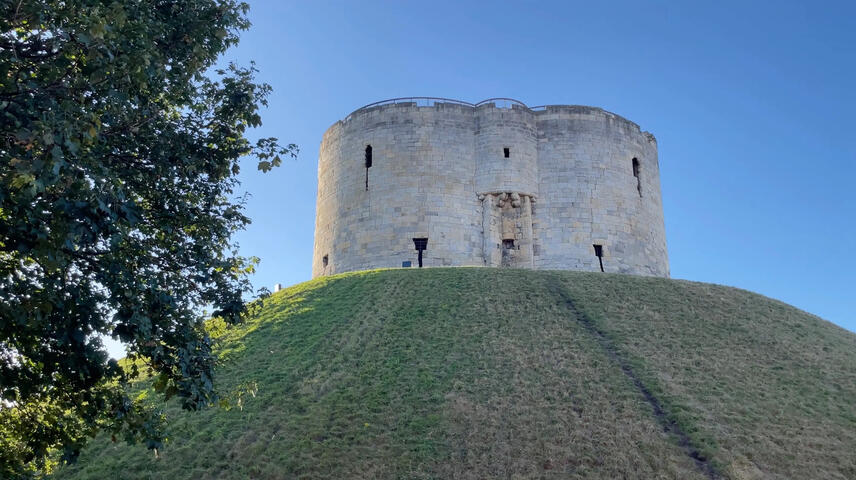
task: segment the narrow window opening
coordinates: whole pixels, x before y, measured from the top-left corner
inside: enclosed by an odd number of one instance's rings
[[[365,181],[365,188],[367,192],[369,188],[369,170],[372,166],[372,145],[367,145],[365,149],[365,166],[366,170]]]
[[[504,158],[510,158],[510,149],[509,147],[505,147],[503,148]]]
[[[322,265],[323,267],[327,267],[329,262],[328,255],[324,255],[322,258]]]
[[[503,239],[502,244],[502,248],[505,249],[511,250],[515,249],[515,240],[513,239]]]
[[[641,174],[641,168],[638,160],[635,156],[632,160],[632,164],[633,174],[637,181],[637,190],[640,197],[642,197]]]
[[[603,261],[602,262],[603,250],[603,246],[598,244],[594,244],[593,246],[594,248],[595,254],[598,258],[601,272],[604,272]]]
[[[427,244],[428,238],[413,238],[415,248],[418,252],[418,267],[422,269],[423,263],[423,251],[427,249]]]

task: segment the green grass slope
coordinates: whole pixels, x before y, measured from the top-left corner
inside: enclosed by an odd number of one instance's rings
[[[856,479],[856,336],[805,312],[747,291],[702,283],[606,274],[459,268],[359,272],[305,282],[274,295],[257,318],[227,333],[220,352],[226,360],[217,377],[226,391],[244,382],[258,382],[258,394],[239,409],[185,413],[170,407],[171,440],[158,459],[144,449],[96,438],[77,464],[57,472],[60,479],[198,479],[487,478]]]

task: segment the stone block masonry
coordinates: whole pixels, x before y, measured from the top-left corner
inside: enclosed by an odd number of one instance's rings
[[[560,105],[530,108],[519,102],[505,99],[474,104],[446,99],[414,98],[370,104],[331,126],[323,136],[319,161],[317,206],[313,262],[313,277],[356,270],[417,264],[416,237],[429,239],[422,258],[425,266],[478,266],[601,271],[595,245],[601,245],[603,271],[669,277],[656,139],[622,117],[595,107]]]

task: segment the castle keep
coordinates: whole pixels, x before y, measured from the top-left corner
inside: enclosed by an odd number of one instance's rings
[[[325,131],[320,150],[313,269],[313,277],[370,268],[413,266],[478,266],[605,271],[669,277],[669,269],[665,236],[656,139],[622,117],[595,107],[558,105],[530,107],[512,99],[493,99],[474,104],[446,99],[423,97],[383,101],[358,109]]]

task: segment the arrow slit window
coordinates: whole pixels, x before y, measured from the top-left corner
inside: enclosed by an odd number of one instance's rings
[[[632,160],[632,168],[633,174],[636,179],[637,183],[637,190],[640,198],[642,197],[641,174],[641,170],[640,163],[635,156]]]

